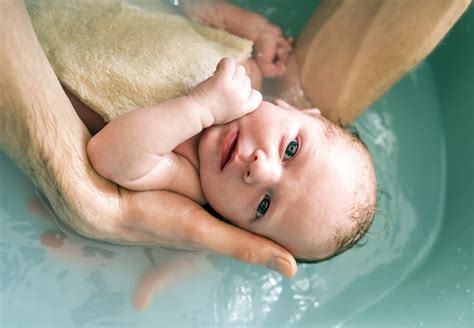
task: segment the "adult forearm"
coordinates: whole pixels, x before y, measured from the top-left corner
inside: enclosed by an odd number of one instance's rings
[[[0,1],[0,143],[0,147],[33,181],[45,194],[59,217],[77,230],[90,236],[103,236],[107,232],[98,230],[106,224],[105,205],[100,209],[102,217],[96,211],[97,207],[92,206],[107,194],[106,190],[115,191],[113,186],[108,186],[106,181],[101,181],[88,164],[85,147],[89,134],[75,113],[39,44],[22,1]],[[95,186],[103,186],[102,197],[93,192]],[[117,205],[113,202],[109,202],[109,208]],[[99,224],[95,223],[95,219],[103,221]]]
[[[1,147],[17,164],[26,173],[39,185],[42,179],[47,180],[50,173],[47,166],[54,166],[55,158],[48,153],[51,144],[55,140],[46,140],[42,138],[34,138],[35,135],[54,130],[56,122],[52,121],[58,119],[57,115],[48,116],[44,113],[56,103],[60,106],[66,104],[56,90],[55,85],[60,86],[38,44],[21,1],[5,1],[0,4],[1,8],[0,31],[1,39],[0,60],[0,83],[1,89],[0,103],[1,109],[0,116],[1,138],[0,143]],[[44,162],[45,166],[41,166],[39,171],[34,170],[33,166]]]
[[[334,122],[348,124],[364,111],[407,72],[427,56],[447,33],[469,5],[470,0],[428,0],[424,1],[406,0],[393,0],[337,1],[323,0],[303,30],[296,44],[295,53],[300,65],[301,83],[306,94],[313,104],[322,110],[323,114]]]

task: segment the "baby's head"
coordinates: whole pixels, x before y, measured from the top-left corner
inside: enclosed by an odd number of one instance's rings
[[[372,221],[376,199],[376,180],[371,158],[365,146],[348,132],[320,116],[317,110],[298,110],[294,108],[280,106],[264,101],[254,112],[225,125],[214,126],[206,130],[200,140],[199,149],[201,185],[207,201],[216,211],[235,225],[271,239],[289,250],[296,258],[304,260],[322,260],[341,252],[358,239],[367,229]]]

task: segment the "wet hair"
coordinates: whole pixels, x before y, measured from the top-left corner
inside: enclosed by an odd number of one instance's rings
[[[354,202],[350,215],[350,219],[354,222],[354,226],[349,234],[341,238],[339,234],[337,239],[335,250],[331,255],[321,259],[315,259],[295,258],[297,263],[320,263],[331,259],[350,249],[358,243],[360,246],[360,241],[369,229],[373,221],[374,216],[376,212],[376,201],[372,204],[366,200]],[[370,156],[368,148],[361,138],[356,128],[352,126],[346,128],[341,125],[338,125],[321,116],[315,117],[310,114],[308,115],[325,124],[324,133],[329,140],[336,140],[340,138],[349,138],[351,146],[355,148],[360,147]],[[207,212],[220,220],[232,225],[235,225],[226,219],[212,208],[209,203],[202,206]],[[365,186],[357,186],[357,190],[365,189]]]
[[[306,263],[318,263],[327,261],[354,247],[356,245],[363,247],[367,242],[361,244],[362,238],[367,232],[374,221],[374,217],[377,212],[376,205],[372,206],[367,206],[364,208],[360,209],[356,212],[352,212],[351,219],[357,222],[352,230],[352,232],[345,237],[340,239],[337,246],[335,251],[330,255],[324,258],[320,259],[315,259],[295,258],[297,264]]]

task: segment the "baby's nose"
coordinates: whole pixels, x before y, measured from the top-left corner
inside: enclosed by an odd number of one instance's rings
[[[251,184],[267,184],[265,185],[273,184],[277,182],[281,174],[281,168],[275,160],[265,154],[265,152],[261,150],[256,150],[253,155],[245,173],[243,178],[246,183]]]

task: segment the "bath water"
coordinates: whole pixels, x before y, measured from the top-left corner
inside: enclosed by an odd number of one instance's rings
[[[393,88],[354,124],[373,155],[380,189],[378,214],[361,247],[356,247],[329,261],[317,264],[300,264],[295,278],[290,280],[266,269],[248,265],[219,256],[151,248],[112,245],[86,239],[60,230],[52,214],[43,209],[34,186],[4,154],[0,154],[0,326],[133,326],[137,327],[160,326],[316,326],[349,326],[351,317],[365,312],[370,314],[370,306],[388,294],[422,262],[436,239],[442,219],[445,184],[445,149],[435,85],[429,65],[424,62]]]
[[[370,314],[371,306],[389,294],[422,263],[437,237],[442,219],[445,184],[445,147],[436,88],[429,64],[425,62],[396,85],[356,122],[355,126],[374,157],[379,189],[378,213],[368,234],[358,246],[327,262],[299,265],[296,277],[290,280],[266,269],[248,265],[220,256],[163,249],[112,245],[82,238],[72,233],[62,231],[51,213],[43,208],[37,191],[27,177],[2,153],[0,159],[0,326],[40,326],[49,327],[82,326],[144,327],[157,326],[236,326],[240,327],[257,326],[268,327],[291,326],[350,326],[351,319],[357,315]],[[281,25],[286,33],[296,35],[317,4],[302,4],[291,10],[261,7],[256,9]],[[293,6],[291,1],[282,1],[284,8]],[[250,1],[235,1],[244,6],[252,5]]]

